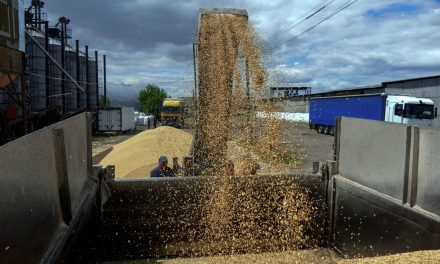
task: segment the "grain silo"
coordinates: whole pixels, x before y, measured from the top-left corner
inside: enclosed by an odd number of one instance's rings
[[[47,87],[46,70],[46,56],[38,46],[35,42],[28,39],[26,43],[26,48],[28,68],[29,74],[28,78],[29,82],[28,90],[30,98],[30,112],[38,112],[46,109],[46,91]],[[45,37],[43,33],[36,30],[32,30],[31,33],[36,41],[42,46],[45,46]]]
[[[87,85],[88,97],[88,105],[90,110],[96,110],[97,108],[97,99],[96,88],[96,84],[98,81],[96,78],[96,61],[89,58],[89,64],[88,62],[89,70],[89,84]]]
[[[65,87],[66,87],[65,91],[66,113],[72,113],[77,111],[78,110],[77,103],[77,95],[78,89],[73,80],[68,79],[66,82]],[[70,76],[75,77],[77,76],[77,55],[75,50],[70,47],[66,47],[65,56],[65,68],[67,72],[68,72]]]
[[[50,79],[50,83],[48,96],[49,102],[48,108],[58,108],[59,106],[61,112],[62,104],[62,88],[61,90],[63,74],[61,70],[57,67],[55,63],[51,61],[49,64],[49,70],[51,78]],[[54,39],[50,39],[49,44],[49,53],[55,60],[59,64],[61,64],[61,55],[62,57],[61,45],[59,41]]]
[[[78,91],[79,99],[79,109],[83,109],[87,108],[87,80],[86,67],[87,61],[86,57],[84,53],[80,52],[79,59],[80,68],[79,75],[79,81],[82,88],[83,86],[84,91]]]

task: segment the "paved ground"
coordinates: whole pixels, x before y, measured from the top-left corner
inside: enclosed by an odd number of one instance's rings
[[[98,136],[93,138],[92,141],[92,155],[94,155],[106,150],[107,149],[112,146],[120,143],[147,129],[147,127],[145,126],[137,126],[136,131],[130,133],[118,134],[114,133],[110,133],[103,135]]]
[[[311,173],[312,169],[312,165],[314,161],[320,161],[333,160],[333,149],[334,137],[328,135],[318,134],[315,129],[310,129],[307,123],[290,122],[286,121],[283,123],[281,140],[280,145],[288,150],[292,150],[294,153],[298,153],[298,163],[297,168],[293,171],[296,173]]]
[[[308,124],[288,121],[283,121],[281,135],[282,133],[280,144],[282,148],[297,153],[298,164],[292,173],[311,173],[312,169],[312,163],[315,161],[324,161],[333,159],[333,144],[334,138],[331,136],[319,134],[314,129],[309,129]],[[146,126],[138,126],[136,132],[129,134],[101,136],[93,139],[93,155],[104,151],[110,147],[123,141],[145,130]],[[186,129],[187,132],[192,132],[191,129]]]

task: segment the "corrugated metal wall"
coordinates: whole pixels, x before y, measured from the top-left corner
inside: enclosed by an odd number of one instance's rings
[[[29,110],[31,112],[37,112],[46,109],[46,62],[45,55],[37,45],[33,41],[28,40],[26,44],[26,51],[28,59],[27,59],[29,75],[29,84],[28,88],[30,99],[31,104]],[[45,46],[45,39],[40,36],[34,36],[40,45]]]
[[[78,94],[77,88],[74,82],[70,80],[66,80],[66,94],[67,92],[66,101],[66,111],[69,112],[75,112],[77,109],[77,92]],[[72,49],[70,49],[65,52],[66,60],[66,64],[65,64],[67,72],[73,77],[76,78],[77,67],[76,62],[76,51]]]
[[[440,108],[440,77],[438,76],[436,77],[428,78],[424,79],[412,80],[396,82],[385,83],[385,92],[389,94],[406,94],[417,97],[428,98],[433,100],[435,107]],[[434,121],[433,126],[436,127],[440,127],[440,117],[437,117]]]
[[[88,93],[88,97],[89,105],[90,109],[95,110],[97,109],[96,90],[96,86],[95,84],[99,81],[97,80],[96,79],[96,62],[93,60],[89,60],[89,76]]]

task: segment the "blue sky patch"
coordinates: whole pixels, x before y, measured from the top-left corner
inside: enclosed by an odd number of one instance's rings
[[[401,4],[395,4],[387,6],[381,9],[371,10],[367,11],[367,16],[374,17],[383,17],[388,15],[399,14],[410,14],[415,12],[419,10],[419,6],[413,4],[409,4],[403,3]]]

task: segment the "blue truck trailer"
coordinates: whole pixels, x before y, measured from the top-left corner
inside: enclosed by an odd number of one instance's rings
[[[434,106],[432,100],[424,98],[419,98],[401,95],[372,94],[370,95],[362,95],[344,96],[328,97],[310,98],[309,121],[310,128],[315,128],[320,133],[334,135],[336,118],[341,116],[352,117],[398,123],[423,126],[432,126],[432,119],[436,118],[437,114],[437,110]]]

